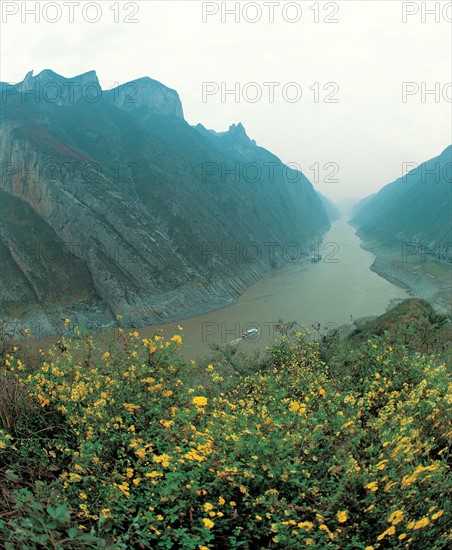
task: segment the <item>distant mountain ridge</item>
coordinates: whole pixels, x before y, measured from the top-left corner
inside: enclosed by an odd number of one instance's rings
[[[201,313],[231,304],[243,290],[270,269],[287,261],[282,251],[286,242],[296,242],[305,250],[329,228],[329,221],[316,192],[305,176],[285,166],[280,159],[248,138],[242,124],[231,125],[227,132],[213,133],[200,126],[192,127],[184,120],[182,106],[177,92],[146,76],[103,92],[94,71],[68,79],[46,69],[34,77],[32,71],[16,86],[1,82],[2,103],[0,141],[2,174],[0,186],[0,241],[4,266],[0,275],[0,315],[4,319],[36,320],[44,334],[56,332],[65,316],[98,329],[113,323],[119,314],[124,324],[137,326],[165,322]],[[245,251],[248,243],[253,243],[262,254],[251,261]]]
[[[331,222],[341,219],[342,215],[336,204],[327,197],[321,193],[317,192],[327,215],[330,221]]]
[[[137,110],[138,115],[151,113],[155,114],[170,115],[183,119],[183,111],[181,101],[176,91],[155,80],[148,77],[143,77],[111,88],[103,91],[95,71],[89,71],[71,78],[67,78],[47,69],[34,76],[33,71],[29,71],[23,81],[16,84],[0,83],[3,96],[6,97],[20,91],[23,95],[21,101],[25,103],[38,103],[42,105],[59,106],[72,104],[80,100],[95,104],[103,100],[127,111]]]
[[[448,146],[441,154],[421,164],[404,176],[385,186],[376,194],[361,201],[351,221],[359,229],[358,233],[364,238],[373,239],[384,245],[392,246],[405,242],[423,243],[432,247],[436,244],[446,245],[452,242],[452,146]]]

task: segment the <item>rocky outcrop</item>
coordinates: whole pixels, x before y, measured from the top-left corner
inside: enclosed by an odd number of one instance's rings
[[[129,112],[149,114],[169,115],[183,120],[183,108],[179,96],[177,92],[148,77],[144,77],[118,86],[110,90],[104,92],[105,98],[112,104]]]

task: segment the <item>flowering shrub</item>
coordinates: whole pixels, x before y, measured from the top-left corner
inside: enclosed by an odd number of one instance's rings
[[[28,400],[27,412],[8,425],[0,424],[0,470],[5,500],[0,509],[0,539],[5,548],[177,548],[199,550],[249,548],[316,549],[443,548],[452,543],[450,460],[452,383],[442,357],[408,352],[403,346],[394,347],[375,337],[359,347],[349,370],[333,378],[315,343],[309,342],[299,333],[276,342],[258,369],[231,374],[211,363],[206,366],[181,359],[182,336],[178,333],[166,342],[160,334],[141,341],[138,332],[123,333],[122,345],[105,352],[96,349],[90,336],[80,338],[75,327],[73,338],[65,338],[52,350],[40,353],[39,365],[28,364],[17,350],[5,355],[0,376],[21,385]]]

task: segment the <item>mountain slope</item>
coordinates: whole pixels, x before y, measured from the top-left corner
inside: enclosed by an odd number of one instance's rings
[[[323,206],[330,222],[336,221],[342,217],[341,213],[336,205],[328,198],[324,195],[319,192],[317,192]]]
[[[452,310],[451,282],[452,276],[452,146],[449,146],[438,156],[422,164],[416,169],[382,188],[377,194],[361,201],[351,221],[358,229],[357,233],[363,240],[363,246],[374,253],[376,257],[371,269],[393,282],[409,289],[410,293],[433,304],[438,312],[450,314]]]
[[[12,205],[11,215],[1,214],[2,247],[9,266],[0,276],[1,315],[5,319],[36,311],[42,332],[54,332],[65,315],[80,319],[94,328],[108,325],[120,314],[125,324],[140,325],[158,323],[193,315],[229,304],[267,270],[284,262],[282,252],[285,242],[297,242],[304,251],[329,227],[329,220],[310,182],[301,173],[295,178],[284,177],[288,170],[275,155],[251,142],[240,124],[218,135],[187,124],[177,92],[149,78],[139,79],[108,91],[101,90],[94,71],[68,80],[48,70],[34,77],[30,72],[19,85],[1,84],[3,102],[0,139],[2,169],[1,192]],[[21,222],[34,237],[35,249],[29,247]],[[260,170],[258,177],[249,177],[248,166]],[[247,254],[250,242],[261,255]],[[50,259],[45,247],[59,250]],[[31,275],[46,269],[46,277]]]
[[[362,205],[352,219],[352,223],[358,227],[360,236],[374,239],[385,245],[394,245],[401,242],[409,242],[424,243],[432,246],[449,244],[452,240],[452,146],[449,146],[438,156],[423,163],[405,176],[398,179],[382,188],[378,193],[369,200],[364,199]]]

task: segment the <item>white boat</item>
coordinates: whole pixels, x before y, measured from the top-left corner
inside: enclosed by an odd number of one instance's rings
[[[258,328],[253,328],[249,329],[242,334],[242,339],[251,338],[260,334],[260,329]]]

